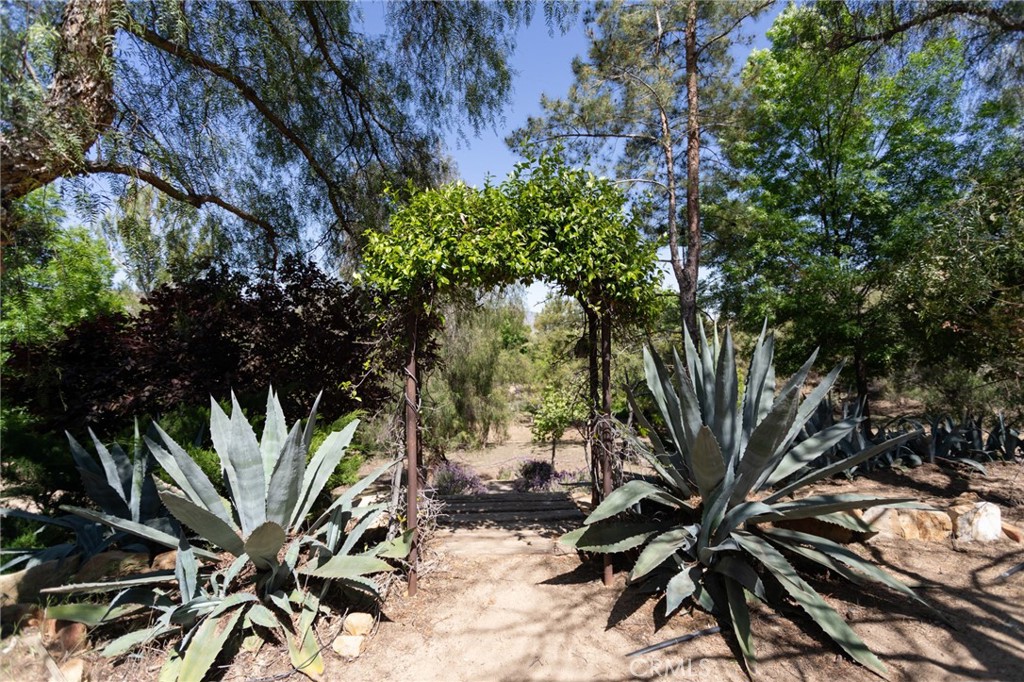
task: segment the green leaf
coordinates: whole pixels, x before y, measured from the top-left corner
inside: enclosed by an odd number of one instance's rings
[[[722,481],[725,475],[726,465],[721,448],[710,428],[702,424],[697,434],[691,455],[694,477],[702,498],[709,499],[713,491]]]
[[[299,423],[296,423],[283,441],[280,452],[273,469],[268,476],[269,486],[266,503],[267,519],[284,527],[289,524],[301,493],[306,464],[306,452],[302,446],[302,437]]]
[[[210,430],[215,449],[220,457],[231,492],[232,501],[239,515],[243,535],[247,536],[257,527],[266,521],[266,483],[263,472],[263,463],[258,441],[236,398],[232,392],[232,413],[230,420],[216,401],[211,398],[211,413]]]
[[[243,612],[240,608],[231,613],[207,618],[200,624],[183,657],[179,675],[179,682],[202,682],[216,658],[220,654]]]
[[[663,488],[646,481],[636,479],[627,482],[610,493],[586,519],[585,524],[592,524],[609,518],[618,514],[635,505],[642,500],[650,498],[667,506],[679,509],[689,508],[684,502],[666,492]]]
[[[282,627],[282,624],[277,616],[268,608],[260,604],[254,604],[247,612],[248,619],[253,623],[269,629],[274,629]]]
[[[758,514],[750,519],[755,522],[812,518],[831,513],[879,506],[888,507],[899,507],[907,503],[917,504],[913,498],[881,498],[871,495],[864,495],[852,493],[811,496],[790,502],[776,503],[770,506],[771,511]]]
[[[731,330],[727,327],[723,345],[719,353],[715,393],[715,415],[713,431],[727,465],[734,465],[734,460],[738,458],[739,429],[741,428],[741,415],[738,404],[738,383]]]
[[[258,569],[269,570],[273,568],[278,564],[277,557],[286,540],[285,530],[278,524],[268,521],[255,529],[245,541],[244,550]]]
[[[737,469],[737,482],[731,497],[731,503],[735,504],[745,499],[757,482],[769,468],[774,455],[782,444],[796,416],[799,393],[799,387],[795,386],[780,395],[766,418],[757,425],[751,435]]]
[[[301,610],[298,624],[294,634],[286,628],[285,633],[291,662],[294,668],[317,682],[322,679],[324,672],[324,663],[320,653],[320,648],[313,630],[313,625],[319,605],[319,601],[310,595],[306,595]]]
[[[245,551],[242,539],[233,528],[205,509],[182,497],[169,492],[160,492],[160,499],[175,518],[198,534],[202,538],[229,552],[237,557]]]
[[[732,580],[726,579],[725,584],[730,616],[734,631],[749,672],[753,674],[756,664],[756,659],[752,637],[749,612],[746,599],[746,591],[740,584]]]
[[[746,384],[742,403],[743,407],[742,439],[740,443],[740,453],[744,450],[751,433],[761,418],[759,411],[763,393],[767,391],[773,392],[770,399],[774,399],[774,386],[765,385],[772,364],[774,347],[774,335],[767,335],[767,317],[764,321],[761,333],[755,345],[746,379]]]
[[[664,524],[647,522],[629,523],[612,522],[586,525],[581,528],[563,535],[560,540],[561,543],[585,551],[604,553],[611,553],[624,551],[641,545],[658,531],[664,529]]]
[[[375,557],[369,556],[356,556],[341,555],[332,557],[318,567],[305,566],[298,569],[299,573],[306,574],[322,578],[338,578],[357,577],[382,572],[389,572],[395,570],[391,565]]]
[[[373,555],[384,558],[405,559],[409,554],[412,548],[413,540],[415,529],[410,529],[390,540],[380,544],[373,550]]]
[[[796,445],[788,451],[760,486],[755,486],[756,490],[772,485],[793,473],[814,460],[834,445],[842,440],[856,428],[861,419],[857,417],[852,417],[822,430]]]
[[[693,595],[699,584],[703,574],[703,568],[697,564],[689,567],[684,567],[669,580],[666,590],[666,616],[669,616],[676,611],[685,599]]]
[[[288,432],[286,421],[278,398],[272,387],[268,390],[265,423],[262,436],[259,445],[264,468],[264,475],[267,486],[267,494],[272,490],[271,476],[276,467],[278,459],[281,455]]]
[[[351,506],[357,496],[361,494],[386,472],[397,464],[399,459],[382,466],[356,483],[339,496],[334,501],[309,528],[310,532],[314,531],[324,523],[336,509],[346,506]],[[304,517],[297,518],[293,525],[293,531],[297,531]]]
[[[77,507],[62,505],[60,508],[83,518],[107,525],[114,528],[151,541],[172,549],[177,549],[179,542],[179,538],[155,529],[145,525],[99,512]],[[195,549],[197,555],[214,561],[219,560],[219,555],[205,550]]]
[[[796,571],[776,549],[762,539],[744,532],[738,532],[733,534],[741,546],[764,564],[775,576],[790,595],[834,641],[856,661],[884,676],[886,668],[842,618],[798,575]]]
[[[347,448],[359,423],[358,419],[354,420],[341,431],[331,433],[320,446],[305,470],[299,496],[299,502],[290,523],[291,527],[296,528],[306,516],[329,478],[345,454]]]
[[[697,539],[690,531],[683,527],[677,527],[655,537],[646,545],[638,558],[629,576],[631,582],[639,579],[660,566],[680,549],[691,547]]]
[[[225,504],[208,478],[187,452],[165,433],[158,424],[154,423],[152,427],[162,441],[163,447],[147,437],[144,439],[150,451],[178,487],[182,489],[191,501],[201,505],[231,527],[236,528],[235,523]]]
[[[896,448],[903,443],[920,436],[922,432],[918,430],[900,436],[868,448],[857,454],[829,466],[812,472],[793,483],[778,490],[763,500],[767,503],[771,503],[809,484],[832,476],[875,456]]]
[[[110,658],[122,655],[126,653],[136,646],[143,644],[158,636],[177,629],[163,625],[158,625],[147,628],[133,631],[119,637],[111,641],[101,650],[100,654],[105,657]]]

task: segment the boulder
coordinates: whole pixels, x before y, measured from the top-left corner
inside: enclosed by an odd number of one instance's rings
[[[19,603],[32,602],[38,600],[42,589],[63,585],[74,572],[78,565],[78,556],[60,561],[56,560],[45,562],[19,572],[0,575],[0,605],[13,605]]]
[[[936,510],[876,508],[865,510],[863,517],[879,535],[914,540],[937,542],[942,541],[950,537],[952,533],[952,522],[949,515],[944,511]]]
[[[996,505],[988,502],[971,502],[951,506],[949,513],[955,527],[955,535],[959,541],[966,542],[976,541],[983,542],[990,542],[1001,539],[1004,534],[1000,508]]]
[[[75,575],[73,581],[80,583],[89,583],[125,577],[150,570],[149,565],[149,555],[145,553],[114,551],[107,551],[95,555],[86,560]]]
[[[333,651],[340,656],[349,660],[357,658],[361,653],[365,639],[365,635],[353,635],[344,634],[337,636],[332,644]]]
[[[366,635],[370,633],[375,623],[374,617],[368,613],[354,612],[347,615],[344,620],[343,629],[344,634],[353,635]]]

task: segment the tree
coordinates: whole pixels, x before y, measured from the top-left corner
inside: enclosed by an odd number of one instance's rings
[[[115,182],[145,182],[176,202],[217,212],[234,244],[241,244],[257,263],[273,268],[287,252],[321,246],[334,255],[358,245],[354,239],[366,226],[381,225],[388,207],[380,198],[386,184],[428,186],[445,171],[439,133],[445,129],[478,128],[492,121],[511,93],[507,56],[514,46],[514,29],[533,13],[528,3],[388,3],[385,36],[370,35],[363,26],[361,7],[352,3],[274,2],[229,3],[221,2],[157,3],[70,0],[61,21],[52,5],[16,4],[5,14],[3,88],[3,197],[6,202],[61,175],[102,175]],[[552,6],[550,17],[565,13]]]
[[[102,241],[83,227],[60,228],[60,222],[64,217],[54,192],[43,188],[11,203],[10,210],[11,219],[20,225],[16,240],[6,245],[5,265],[0,282],[3,292],[2,316],[0,320],[0,340],[6,353],[12,343],[37,344],[59,339],[67,328],[87,319],[121,310],[123,303],[111,289],[115,268]]]
[[[960,89],[961,44],[953,37],[930,39],[901,63],[873,69],[882,56],[877,46],[865,45],[830,54],[818,48],[827,29],[820,10],[813,6],[790,6],[770,29],[771,49],[753,52],[743,73],[750,98],[742,126],[725,141],[727,156],[738,172],[731,197],[725,197],[714,210],[715,263],[723,273],[715,294],[723,310],[753,330],[767,317],[790,337],[791,361],[817,346],[852,359],[857,395],[866,401],[870,379],[885,371],[907,350],[898,308],[893,305],[893,278],[927,232],[926,209],[955,195],[959,150],[955,140],[961,124]]]
[[[653,188],[657,209],[650,227],[667,237],[672,270],[679,287],[679,304],[682,323],[694,334],[697,322],[697,281],[702,245],[700,207],[700,149],[728,123],[732,97],[730,47],[737,39],[736,32],[742,21],[758,15],[771,4],[770,0],[745,0],[741,2],[636,2],[617,0],[597,4],[585,17],[593,36],[587,61],[578,59],[572,64],[576,79],[565,99],[541,99],[546,116],[530,120],[526,126],[508,139],[511,145],[525,150],[532,144],[566,144],[575,162],[584,163],[593,157],[614,169],[619,179],[647,191]],[[679,223],[679,178],[686,176],[684,228]]]

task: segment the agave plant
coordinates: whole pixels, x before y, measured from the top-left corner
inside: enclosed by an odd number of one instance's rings
[[[153,458],[145,449],[136,423],[132,458],[116,443],[108,449],[90,429],[89,434],[95,446],[99,464],[71,434],[67,433],[72,455],[86,494],[106,514],[139,525],[144,525],[166,534],[176,534],[178,530],[177,522],[169,516],[162,504],[151,476]],[[75,534],[75,541],[23,553],[0,567],[1,571],[25,561],[28,567],[50,560],[59,560],[76,555],[84,559],[117,544],[128,551],[150,551],[151,545],[136,536],[113,530],[110,526],[71,515],[52,517],[14,509],[0,509],[0,515],[21,518],[66,529]]]
[[[405,556],[408,552],[408,535],[364,549],[363,534],[385,512],[383,505],[354,507],[355,498],[395,463],[387,464],[353,486],[309,524],[310,513],[327,480],[345,454],[358,422],[328,436],[307,463],[307,451],[314,432],[316,403],[304,427],[299,421],[288,431],[277,395],[269,392],[263,438],[258,439],[234,397],[231,417],[211,400],[211,435],[229,487],[229,500],[221,499],[204,473],[178,444],[156,425],[146,445],[180,490],[160,490],[160,499],[174,517],[195,534],[191,540],[103,512],[68,506],[67,511],[178,550],[175,575],[157,574],[113,582],[66,587],[51,592],[121,590],[102,615],[93,607],[70,607],[59,613],[61,617],[97,623],[151,609],[158,615],[153,622],[111,642],[103,653],[116,656],[156,637],[180,634],[180,639],[165,668],[166,679],[201,680],[234,632],[251,630],[254,635],[277,629],[286,639],[294,667],[315,680],[323,674],[323,661],[312,629],[330,582],[377,597],[377,587],[370,575],[394,569],[383,558]],[[163,586],[177,583],[178,600]],[[202,566],[201,558],[211,562],[212,571]],[[319,592],[305,589],[318,584]]]
[[[616,552],[639,549],[639,555],[629,575],[630,582],[646,579],[665,591],[667,613],[674,613],[687,599],[731,623],[749,671],[756,664],[747,600],[770,601],[767,586],[782,587],[851,658],[879,672],[885,667],[834,609],[803,579],[787,557],[801,556],[859,584],[875,580],[917,600],[909,588],[842,545],[817,536],[783,527],[788,520],[815,519],[863,531],[869,528],[850,511],[875,506],[918,506],[908,499],[885,499],[859,494],[821,494],[792,499],[795,491],[899,445],[913,433],[870,447],[772,491],[772,486],[811,462],[857,427],[859,419],[848,418],[795,444],[794,440],[839,375],[839,365],[802,401],[800,392],[817,353],[776,393],[773,359],[774,339],[763,330],[756,344],[741,398],[730,332],[710,343],[701,329],[698,350],[687,337],[685,362],[674,353],[674,378],[654,351],[644,350],[647,382],[667,428],[671,451],[639,410],[635,410],[651,438],[652,447],[641,451],[657,474],[657,481],[633,480],[612,492],[587,518],[583,527],[563,536],[562,542],[588,552]]]

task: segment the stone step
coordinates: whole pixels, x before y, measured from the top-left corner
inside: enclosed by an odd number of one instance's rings
[[[477,525],[508,525],[513,526],[530,525],[542,522],[561,521],[571,521],[582,523],[585,517],[578,509],[557,509],[551,510],[500,511],[481,513],[453,514],[446,514],[442,511],[439,518],[440,524],[444,526]]]
[[[554,500],[570,500],[569,494],[562,492],[528,492],[524,493],[514,492],[498,492],[496,493],[485,493],[473,495],[453,495],[449,496],[433,495],[433,499],[447,503],[474,502],[482,500],[501,501],[527,501]]]
[[[492,500],[484,498],[472,501],[444,502],[443,511],[447,513],[482,513],[494,511],[523,510],[521,511],[534,510],[577,509],[573,501],[567,498],[558,500]]]

